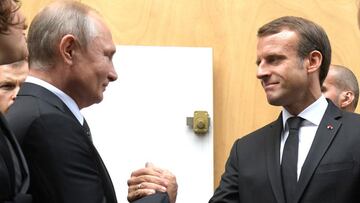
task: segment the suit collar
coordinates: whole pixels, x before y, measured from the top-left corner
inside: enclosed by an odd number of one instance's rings
[[[283,203],[285,202],[283,189],[281,180],[280,167],[280,140],[282,128],[282,120],[281,113],[277,120],[270,124],[269,134],[265,135],[266,157],[268,174],[273,191],[278,203]]]
[[[315,137],[309,152],[302,168],[296,191],[294,202],[299,202],[301,197],[310,181],[314,173],[322,158],[326,152],[337,133],[339,129],[342,124],[341,118],[342,114],[341,110],[336,107],[329,99],[328,101],[328,106],[315,135]]]
[[[43,87],[51,92],[57,96],[67,107],[74,115],[81,124],[83,124],[83,117],[77,104],[73,98],[72,98],[66,93],[62,90],[52,84],[47,82],[47,81],[37,78],[33,76],[29,76],[26,78],[26,82],[32,83],[40,86]]]
[[[55,107],[61,111],[65,113],[71,112],[67,107],[63,101],[53,93],[45,88],[36,84],[25,82],[22,86],[19,91],[18,96],[29,96],[36,97],[45,102]]]
[[[283,126],[285,126],[286,122],[289,117],[298,116],[305,119],[306,121],[311,123],[317,126],[319,125],[327,108],[328,104],[327,100],[326,99],[322,94],[319,98],[303,110],[297,115],[291,115],[284,107],[282,111]]]

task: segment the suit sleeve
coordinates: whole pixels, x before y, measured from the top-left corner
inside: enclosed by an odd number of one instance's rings
[[[169,203],[169,198],[167,193],[155,193],[155,194],[147,196],[133,202],[131,203]]]
[[[90,148],[91,143],[84,134],[82,127],[71,118],[57,114],[49,115],[41,116],[32,123],[24,140],[24,151],[28,161],[31,174],[31,180],[30,191],[33,196],[34,202],[45,203],[73,203],[77,202],[96,203],[101,203],[106,202],[101,177]]]
[[[232,148],[228,159],[226,163],[225,170],[224,174],[222,175],[220,183],[218,187],[215,191],[213,196],[209,201],[209,203],[238,203],[240,202],[239,198],[238,181],[239,181],[238,176],[238,171],[239,163],[238,165],[237,142],[236,141]]]

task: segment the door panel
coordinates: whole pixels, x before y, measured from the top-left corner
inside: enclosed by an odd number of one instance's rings
[[[94,142],[100,153],[107,167],[112,178],[119,202],[126,202],[127,186],[126,182],[132,171],[143,167],[147,161],[156,165],[170,170],[176,175],[179,187],[177,202],[181,203],[194,202],[207,202],[213,192],[213,92],[212,49],[208,48],[162,47],[138,46],[118,46],[113,61],[118,74],[118,80],[108,86],[101,104],[94,105],[82,111],[90,126]],[[209,133],[202,135],[196,135],[186,124],[186,117],[192,117],[195,110],[206,110],[210,116],[210,128]]]

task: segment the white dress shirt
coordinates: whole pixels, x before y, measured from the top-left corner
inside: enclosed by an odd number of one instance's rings
[[[28,76],[25,81],[31,83],[36,84],[45,88],[50,91],[56,95],[61,99],[74,115],[80,123],[82,125],[83,125],[84,119],[77,104],[76,103],[72,98],[62,91],[56,87],[47,82],[40,79],[32,76]]]
[[[301,125],[299,131],[299,142],[298,153],[297,174],[297,178],[299,179],[302,167],[304,163],[310,149],[319,125],[326,110],[328,105],[328,103],[322,94],[320,98],[310,105],[299,114],[296,116],[303,118],[304,120]],[[288,118],[293,117],[286,109],[282,109],[283,130],[281,137],[280,154],[280,163],[282,159],[283,148],[284,149],[285,142],[289,134],[288,126],[286,122]]]

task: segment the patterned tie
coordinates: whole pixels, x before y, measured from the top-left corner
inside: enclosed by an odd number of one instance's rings
[[[300,117],[290,117],[287,121],[289,128],[289,134],[284,146],[281,165],[281,172],[283,184],[284,192],[285,192],[286,202],[290,202],[293,198],[296,189],[297,181],[297,167],[298,153],[299,133],[299,129],[301,124],[304,119]]]

